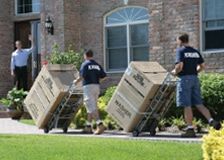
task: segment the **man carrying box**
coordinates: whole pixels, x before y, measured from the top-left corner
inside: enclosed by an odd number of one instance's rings
[[[205,65],[204,66],[204,61],[200,53],[195,49],[189,46],[189,38],[188,34],[182,34],[181,36],[177,37],[176,41],[179,46],[176,53],[176,58],[175,67],[173,71],[171,72],[175,75],[178,76],[179,80],[177,82],[177,91],[176,96],[177,106],[185,107],[184,108],[184,117],[187,124],[186,134],[185,132],[182,136],[183,137],[194,137],[196,136],[192,124],[193,117],[192,108],[190,107],[195,106],[199,110],[208,121],[211,127],[212,126],[218,130],[221,128],[221,124],[213,119],[209,111],[203,104],[201,96],[199,79],[198,78],[198,73],[202,71],[204,69]]]
[[[84,99],[84,103],[88,114],[86,125],[83,131],[85,133],[92,133],[92,120],[95,120],[97,124],[97,130],[93,133],[97,135],[103,133],[105,128],[102,121],[100,119],[98,110],[97,106],[97,102],[100,92],[100,80],[102,80],[106,78],[106,74],[103,69],[98,63],[93,60],[93,53],[90,49],[88,51],[84,53],[84,57],[85,61],[82,63],[80,71],[80,75],[75,81],[74,79],[74,84],[77,85],[81,80],[83,84]]]

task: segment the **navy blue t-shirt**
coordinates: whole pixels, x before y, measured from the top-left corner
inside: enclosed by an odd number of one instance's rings
[[[186,47],[181,47],[177,49],[176,54],[176,64],[182,62],[183,62],[183,69],[178,75],[178,76],[191,75],[197,75],[197,67],[198,65],[203,63],[204,61],[199,51],[191,47],[187,46],[188,47],[184,46]]]
[[[106,76],[106,74],[103,69],[98,63],[93,60],[87,60],[83,62],[80,69],[80,74],[83,78],[84,79],[83,81],[83,85],[94,84],[99,84],[99,82],[101,78],[105,78]]]

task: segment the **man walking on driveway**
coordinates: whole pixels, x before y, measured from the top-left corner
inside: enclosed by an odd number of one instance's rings
[[[221,124],[213,119],[209,111],[203,104],[201,96],[199,79],[198,78],[198,73],[202,71],[205,68],[204,61],[200,53],[195,49],[189,46],[189,38],[188,34],[182,34],[181,36],[177,37],[176,41],[179,46],[179,48],[177,48],[176,55],[175,69],[171,72],[175,75],[178,76],[179,80],[177,82],[177,91],[176,96],[177,106],[185,107],[184,108],[184,117],[187,124],[187,126],[186,133],[182,134],[183,137],[194,137],[196,136],[192,124],[193,117],[192,108],[190,107],[195,106],[199,110],[208,121],[211,127],[212,126],[218,130],[221,128]]]
[[[11,59],[11,74],[14,78],[15,76],[15,85],[17,89],[22,89],[25,91],[27,91],[28,88],[27,83],[27,62],[30,54],[32,53],[34,45],[32,36],[30,35],[29,34],[29,39],[31,42],[31,48],[27,49],[22,49],[22,42],[20,41],[15,41],[16,49],[12,54]]]
[[[106,76],[106,74],[102,68],[98,63],[93,60],[93,53],[90,49],[88,51],[84,53],[84,57],[85,61],[82,63],[80,71],[80,76],[75,80],[74,81],[75,85],[77,85],[77,83],[81,81],[83,82],[84,100],[88,115],[86,125],[83,131],[85,133],[92,133],[92,120],[95,120],[97,124],[97,130],[93,133],[96,134],[102,134],[104,131],[104,127],[103,123],[100,119],[98,110],[97,106],[97,102],[100,92],[100,80],[104,79]]]

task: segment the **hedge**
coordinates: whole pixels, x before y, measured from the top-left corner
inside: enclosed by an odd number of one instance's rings
[[[215,74],[209,73],[211,74],[202,74],[199,76],[201,84],[201,89],[204,102],[204,103],[212,113],[215,118],[216,119],[220,120],[224,120],[224,75],[222,74]],[[109,87],[103,95],[99,99],[98,104],[101,117],[101,119],[105,121],[107,127],[112,129],[117,127],[116,123],[113,121],[111,117],[109,117],[105,110],[106,107],[115,90],[116,87]],[[182,116],[183,114],[183,109],[181,108],[177,108],[176,106],[175,99],[170,109],[166,115],[165,118],[169,118],[173,117],[174,118],[178,118]],[[74,122],[78,128],[83,127],[86,117],[86,113],[84,107],[78,112],[78,113]],[[197,117],[202,118],[202,115],[195,111],[194,113],[196,118]],[[206,121],[205,118],[204,121]]]

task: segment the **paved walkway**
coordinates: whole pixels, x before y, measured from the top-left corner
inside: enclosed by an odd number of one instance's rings
[[[0,121],[0,134],[43,134],[43,131],[38,129],[36,126],[28,125],[21,123],[15,120],[13,120],[10,118],[1,118]]]
[[[132,133],[127,133],[119,131],[107,131],[103,134],[98,136],[94,135],[81,134],[81,130],[77,130],[69,129],[67,134],[63,134],[62,130],[56,129],[49,132],[50,135],[55,135],[71,136],[88,137],[92,137],[111,138],[132,139],[135,140],[154,140],[159,141],[157,140],[170,141],[193,142],[199,143],[201,142],[201,138],[200,134],[197,138],[181,138],[179,134],[172,134],[164,132],[160,133],[159,133],[154,137],[149,137],[149,133],[143,133],[138,137],[132,137]],[[1,118],[0,121],[0,134],[45,134],[42,132],[44,131],[39,129],[35,126],[24,124],[19,122],[15,120],[11,120],[10,118]]]

